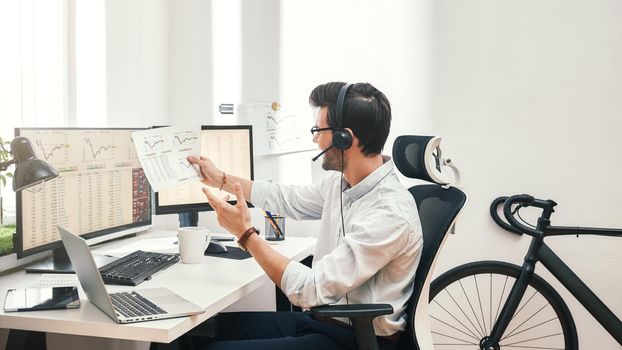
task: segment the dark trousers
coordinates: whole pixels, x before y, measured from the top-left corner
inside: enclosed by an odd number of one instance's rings
[[[210,350],[238,349],[242,350],[247,349],[267,350],[292,349],[300,350],[313,349],[331,350],[356,349],[353,331],[349,328],[327,323],[313,319],[310,314],[297,312],[242,312],[221,314],[216,317],[216,338],[210,338],[198,336],[186,335],[178,340],[180,348],[191,350],[199,349]]]

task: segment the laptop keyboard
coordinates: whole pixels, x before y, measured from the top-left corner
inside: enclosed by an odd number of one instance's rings
[[[133,317],[146,316],[160,314],[164,314],[168,313],[136,292],[121,292],[119,293],[113,293],[109,295],[116,311],[125,317],[131,318]]]
[[[159,271],[165,269],[179,261],[179,256],[175,254],[169,254],[150,252],[136,251],[119,259],[99,268],[104,283],[109,284],[113,284],[130,285],[135,286],[150,278],[154,274]]]

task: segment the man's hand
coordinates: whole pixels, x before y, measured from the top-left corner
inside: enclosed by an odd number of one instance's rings
[[[203,179],[203,183],[209,186],[220,188],[222,185],[224,180],[224,176],[222,171],[218,169],[212,161],[206,157],[202,156],[200,157],[188,156],[187,159],[189,163],[193,164],[198,166],[201,173]]]
[[[234,235],[239,239],[245,231],[251,227],[251,223],[250,212],[247,206],[241,183],[237,181],[234,183],[233,190],[237,199],[237,204],[234,206],[226,202],[228,195],[223,199],[217,197],[204,187],[203,191],[207,197],[209,203],[215,211],[219,225]],[[265,242],[262,238],[252,233],[245,244],[246,247],[262,268],[274,283],[280,288],[284,272],[290,260],[277,252]],[[250,182],[248,182],[248,186],[250,189]]]
[[[237,204],[234,206],[226,202],[228,195],[224,200],[219,198],[213,194],[204,186],[203,191],[207,197],[209,203],[216,213],[219,225],[234,235],[238,238],[249,228],[252,226],[251,221],[250,212],[246,203],[240,183],[234,183],[234,190],[237,200]]]

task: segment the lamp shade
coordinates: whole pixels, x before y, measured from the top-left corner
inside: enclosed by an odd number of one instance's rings
[[[58,171],[49,164],[37,158],[34,153],[32,146],[27,138],[23,137],[16,137],[11,143],[11,151],[13,154],[16,165],[13,178],[13,190],[18,191],[35,185],[54,178],[58,176]]]

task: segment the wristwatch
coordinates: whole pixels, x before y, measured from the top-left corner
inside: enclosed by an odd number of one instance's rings
[[[250,236],[254,233],[258,234],[261,232],[256,228],[252,226],[246,230],[240,237],[238,240],[238,245],[243,251],[248,252],[248,250],[245,245],[246,242]]]

